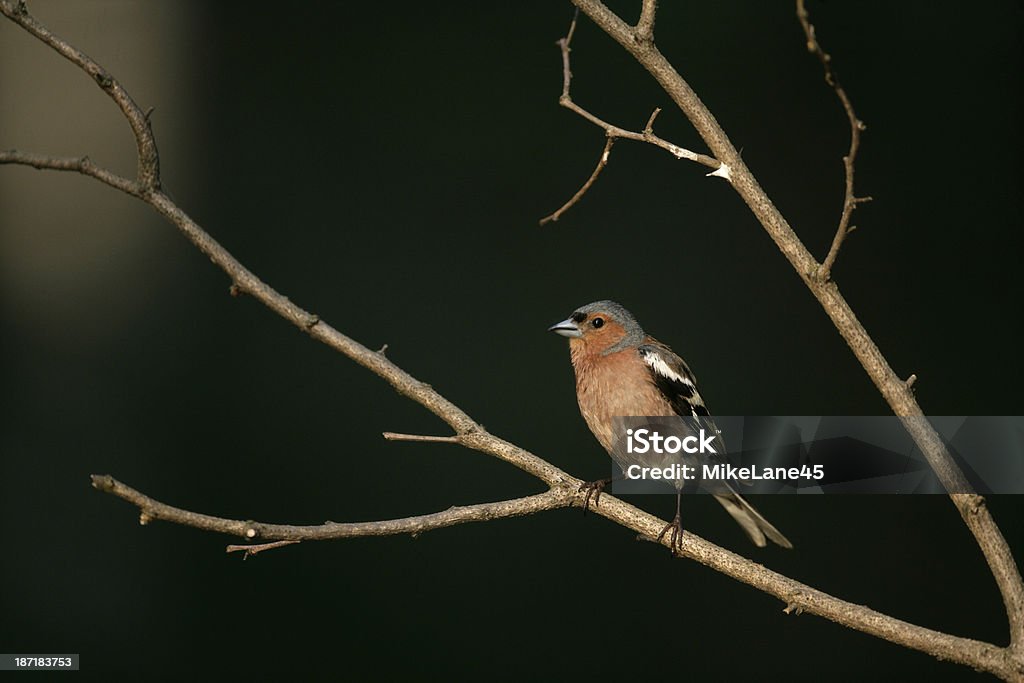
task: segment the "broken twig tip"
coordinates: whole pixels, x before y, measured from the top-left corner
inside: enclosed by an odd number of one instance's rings
[[[722,163],[717,169],[707,174],[706,173],[706,177],[720,177],[725,179],[731,183],[731,171],[730,167],[726,164]]]
[[[655,120],[661,112],[661,108],[655,108],[650,117],[644,129],[644,133],[649,135],[653,133],[653,125]]]

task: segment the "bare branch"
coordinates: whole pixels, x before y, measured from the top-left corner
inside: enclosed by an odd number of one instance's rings
[[[608,162],[611,150],[615,141],[614,137],[609,136],[607,140],[597,164],[590,176],[580,189],[561,207],[551,214],[541,219],[538,224],[542,226],[550,222],[557,221],[563,213],[576,204],[590,188],[594,183]]]
[[[805,33],[808,51],[816,55],[822,65],[826,83],[832,87],[844,109],[851,129],[850,145],[847,154],[843,159],[845,174],[845,193],[841,218],[830,248],[817,274],[821,280],[828,280],[842,244],[845,239],[855,228],[849,224],[852,214],[857,205],[871,201],[872,197],[856,197],[854,191],[855,162],[859,150],[861,133],[866,129],[865,124],[857,117],[851,101],[832,70],[831,58],[818,43],[814,26],[810,22],[804,0],[796,0],[798,18]]]
[[[88,157],[52,157],[22,152],[15,150],[0,151],[0,164],[14,164],[23,165],[42,170],[72,171],[94,178],[125,193],[138,197],[142,195],[138,183],[118,175],[93,163]]]
[[[543,493],[523,498],[466,506],[454,506],[442,512],[390,520],[349,523],[326,522],[320,525],[304,526],[262,523],[250,520],[227,519],[193,512],[162,503],[106,475],[91,475],[92,487],[122,499],[138,507],[144,524],[159,520],[195,528],[256,540],[296,542],[407,534],[417,535],[427,531],[473,522],[480,522],[532,514],[543,511],[572,506],[578,497],[575,490],[565,486],[550,489]]]
[[[996,673],[1007,671],[1012,662],[1008,651],[988,643],[950,635],[908,623],[860,605],[844,601],[784,576],[711,543],[687,531],[682,538],[680,556],[691,559],[780,599],[785,606],[784,611],[819,615],[842,625],[945,659]],[[295,542],[344,538],[406,534],[417,535],[425,531],[464,523],[527,515],[542,511],[582,505],[575,481],[534,496],[509,501],[453,508],[439,513],[386,521],[343,524],[330,522],[317,526],[292,526],[226,519],[202,515],[163,504],[107,476],[92,475],[93,485],[139,507],[147,521],[157,519],[246,538]],[[670,545],[669,538],[657,539],[666,522],[608,494],[603,494],[599,505],[591,506],[592,511],[637,533],[639,537],[665,547]],[[278,545],[270,544],[229,546],[239,550],[253,548],[258,552]]]
[[[598,0],[572,0],[576,5],[648,70],[688,118],[717,158],[730,168],[732,185],[797,272],[830,318],[895,414],[901,417],[907,430],[934,470],[947,491],[970,491],[969,485],[938,435],[924,416],[911,389],[893,370],[834,283],[819,277],[820,266],[763,190],[718,122],[692,89],[653,43],[637,42],[634,30]],[[1002,595],[1009,622],[1012,650],[1024,653],[1024,583],[1005,539],[980,497],[972,494],[952,493],[950,497],[981,548]],[[1016,664],[1016,676],[1020,679],[1024,664]],[[1009,669],[1003,668],[998,675],[1005,675]]]
[[[642,132],[631,131],[606,122],[576,104],[571,97],[570,90],[572,77],[570,56],[572,39],[576,26],[576,17],[574,17],[566,36],[556,42],[561,51],[563,71],[563,85],[559,104],[604,130],[608,139],[597,165],[591,175],[578,192],[558,210],[540,220],[540,226],[552,221],[557,221],[563,213],[577,203],[590,188],[607,163],[610,152],[615,139],[622,138],[651,144],[667,151],[677,158],[690,160],[712,169],[715,175],[728,178],[727,170],[723,171],[724,165],[714,158],[688,150],[661,138],[653,133],[653,121],[661,110],[656,108]],[[645,14],[649,11],[650,22],[653,27],[655,1],[649,0],[644,5]]]
[[[383,432],[384,439],[390,441],[430,442],[460,443],[459,436],[445,436],[423,435],[408,434],[389,432]]]
[[[137,182],[139,192],[148,192],[160,189],[159,156],[147,113],[142,111],[117,80],[86,54],[54,35],[30,14],[23,0],[1,0],[0,12],[88,74],[97,84],[118,106],[127,120],[135,138],[138,152]]]

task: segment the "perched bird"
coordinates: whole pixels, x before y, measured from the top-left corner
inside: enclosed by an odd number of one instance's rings
[[[568,338],[580,411],[591,431],[624,472],[633,464],[645,464],[636,456],[627,455],[616,443],[623,435],[615,433],[614,420],[616,416],[649,416],[699,418],[717,432],[696,386],[696,380],[686,363],[667,346],[647,335],[629,311],[614,301],[598,301],[576,309],[569,318],[550,327],[551,331]],[[767,538],[784,548],[792,548],[791,542],[739,495],[730,483],[720,481],[706,486],[758,547],[765,547]],[[675,517],[659,536],[659,541],[671,530],[670,544],[674,552],[678,551],[682,534],[679,489]],[[584,485],[590,489],[584,505],[585,510],[595,489],[597,494],[594,503],[598,506],[601,489],[610,479]]]

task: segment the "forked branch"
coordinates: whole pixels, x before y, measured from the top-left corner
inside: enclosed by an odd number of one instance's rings
[[[831,66],[831,56],[823,50],[816,37],[816,32],[805,6],[805,0],[796,0],[798,19],[803,29],[807,42],[807,49],[818,58],[823,68],[825,81],[834,91],[842,106],[847,117],[851,132],[849,149],[843,160],[845,175],[845,195],[839,224],[829,250],[817,273],[819,280],[828,280],[844,239],[857,227],[850,224],[851,217],[857,205],[871,201],[871,196],[856,197],[854,191],[855,164],[860,145],[861,134],[866,128],[865,124],[857,117],[851,101],[845,90],[839,82]]]
[[[662,109],[655,109],[642,132],[631,131],[609,123],[599,118],[576,103],[571,97],[571,42],[575,32],[577,20],[574,16],[566,36],[556,42],[561,51],[563,80],[562,92],[559,101],[560,105],[572,111],[588,121],[604,130],[607,140],[597,165],[591,175],[579,190],[560,208],[539,221],[540,226],[557,220],[580,200],[592,186],[607,164],[612,147],[616,139],[625,139],[648,143],[667,151],[677,158],[690,160],[712,169],[711,175],[728,178],[728,168],[712,157],[681,147],[659,137],[653,132],[653,122]],[[653,30],[655,4],[654,0],[648,0],[644,4],[644,13],[640,21],[649,20],[649,29]]]
[[[653,31],[657,6],[657,0],[642,0],[641,14],[638,21],[636,29],[638,39],[645,41],[653,40]]]

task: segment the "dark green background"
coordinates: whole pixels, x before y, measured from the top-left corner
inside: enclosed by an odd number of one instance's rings
[[[168,503],[223,516],[295,523],[390,518],[540,492],[537,481],[495,460],[454,446],[384,443],[381,431],[445,433],[444,425],[363,369],[313,341],[251,300],[228,297],[229,280],[148,208],[90,180],[0,167],[2,378],[0,440],[0,652],[81,652],[83,677],[137,678],[542,679],[646,678],[835,680],[872,678],[982,680],[980,675],[809,616],[784,616],[781,602],[646,543],[608,521],[569,510],[403,537],[304,544],[243,561],[222,551],[232,539],[165,524],[140,527],[133,507],[89,489],[89,473],[109,473]],[[557,106],[561,77],[557,47],[572,14],[569,3],[71,3],[29,3],[40,19],[104,63],[154,116],[167,188],[184,209],[268,283],[370,348],[388,343],[390,358],[464,408],[487,428],[585,479],[604,477],[609,463],[578,415],[565,342],[543,331],[583,302],[614,297],[691,362],[712,411],[721,414],[886,414],[887,407],[809,293],[727,183],[650,146],[623,142],[592,192],[558,223],[537,228],[588,176],[604,142],[601,131]],[[813,18],[867,129],[859,167],[858,190],[876,199],[861,210],[835,272],[842,291],[898,373],[918,375],[917,398],[930,414],[1020,414],[1021,4],[810,3]],[[660,46],[719,119],[771,197],[815,255],[825,254],[839,214],[847,122],[804,43],[790,2],[665,3],[655,29]],[[763,497],[756,504],[797,546],[757,550],[708,496],[684,501],[688,529],[816,588],[925,626],[1004,645],[1008,634],[998,592],[972,538],[945,497]],[[4,20],[0,40],[7,64],[0,85],[0,147],[83,154],[131,174],[132,145],[126,126],[88,78]],[[655,106],[665,107],[656,131],[679,145],[706,149],[646,72],[584,18],[574,44],[574,98],[604,119],[639,131]],[[989,505],[1021,562],[1024,500],[997,496]],[[96,116],[109,121],[116,144],[94,140],[77,128]],[[164,77],[146,71],[148,45],[163,37]],[[633,499],[662,517],[672,513],[669,496]],[[144,18],[136,29],[116,22],[124,14]],[[636,2],[612,5],[633,21]]]

